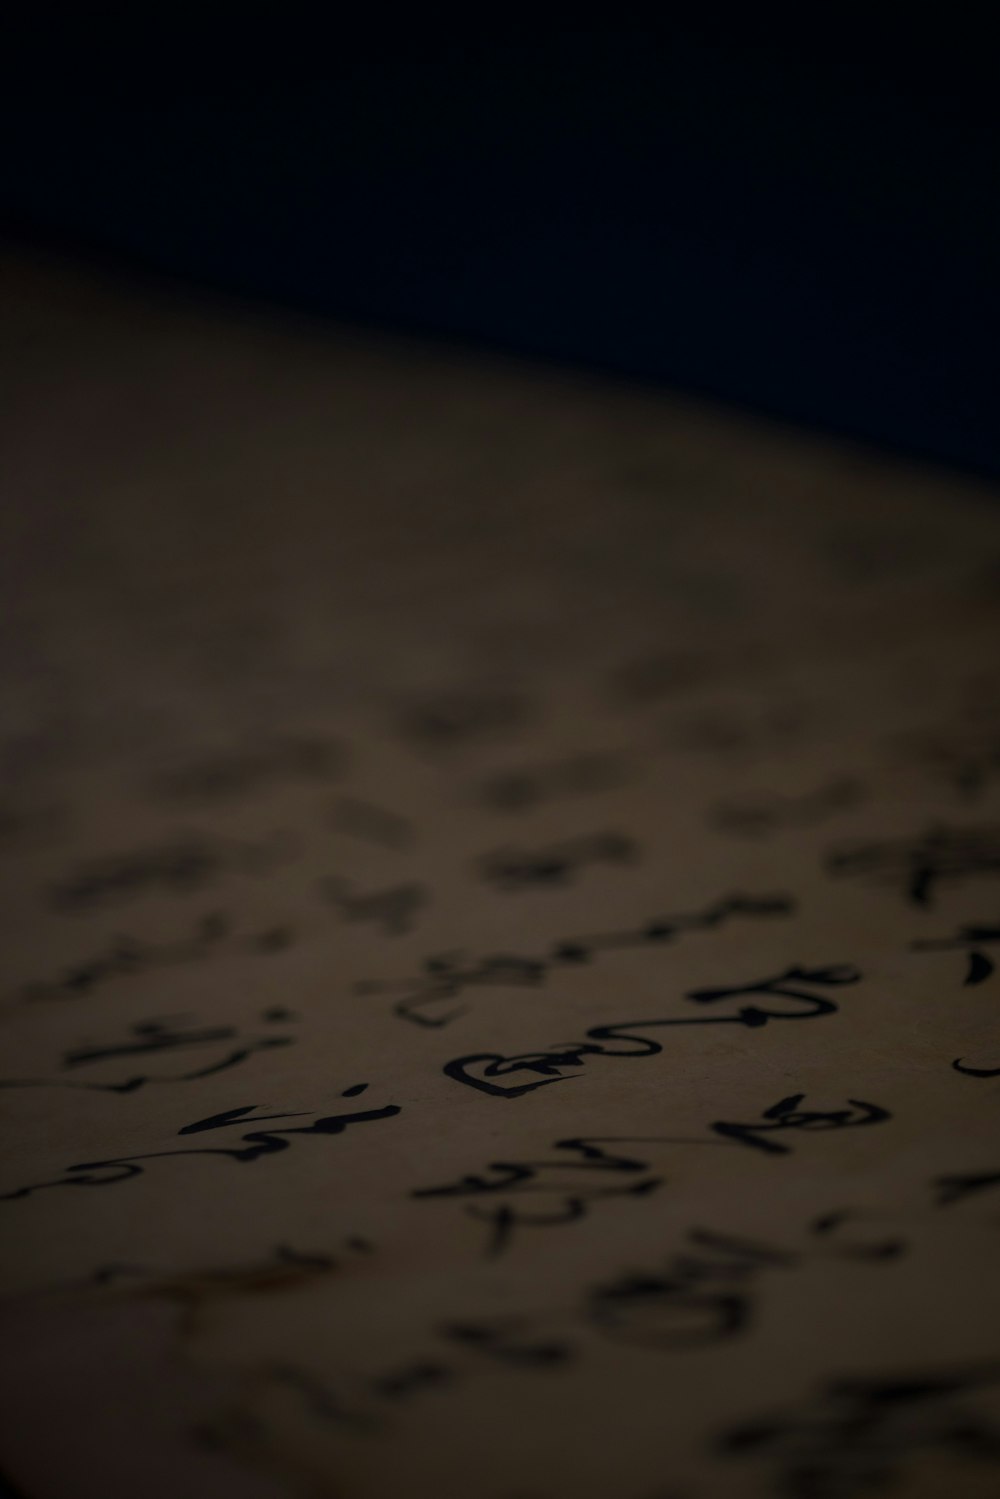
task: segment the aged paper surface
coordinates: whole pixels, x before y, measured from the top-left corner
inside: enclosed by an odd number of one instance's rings
[[[995,1495],[1000,1481],[1000,837],[1000,510],[986,488],[626,386],[200,309],[12,262],[4,274],[2,863],[2,1469],[27,1499],[185,1496],[492,1499],[827,1499]]]

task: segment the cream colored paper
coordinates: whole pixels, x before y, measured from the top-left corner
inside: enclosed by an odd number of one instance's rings
[[[1000,669],[996,656],[1000,512],[986,487],[625,385],[149,298],[14,262],[4,274],[3,791],[2,1179],[4,1472],[28,1499],[185,1496],[491,1499],[826,1499],[995,1495],[1000,1473],[1000,982]]]

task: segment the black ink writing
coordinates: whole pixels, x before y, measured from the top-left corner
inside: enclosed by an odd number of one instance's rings
[[[268,873],[294,856],[294,840],[279,831],[260,841],[243,843],[186,836],[167,844],[96,859],[83,864],[54,886],[50,892],[51,908],[61,913],[84,912],[158,891],[181,896],[206,888],[230,870],[257,875]]]
[[[290,927],[279,925],[237,939],[228,917],[222,913],[209,913],[196,923],[192,935],[173,942],[155,943],[127,935],[113,938],[101,952],[68,967],[53,980],[27,982],[17,992],[17,998],[26,1002],[62,1000],[84,997],[110,983],[169,967],[207,961],[235,943],[256,954],[271,954],[283,951],[293,943],[294,935]]]
[[[816,1112],[800,1109],[804,1094],[796,1094],[785,1098],[765,1111],[762,1117],[765,1122],[757,1124],[744,1124],[720,1120],[710,1127],[719,1134],[770,1154],[788,1154],[791,1148],[788,1144],[770,1137],[772,1133],[788,1130],[823,1131],[855,1126],[869,1125],[889,1120],[891,1116],[888,1111],[876,1105],[849,1098],[850,1108],[827,1112]]]
[[[841,1242],[838,1231],[854,1215],[841,1211],[823,1215],[808,1226],[809,1240],[804,1248],[789,1249],[703,1228],[690,1229],[684,1246],[653,1271],[630,1272],[590,1289],[584,1306],[589,1323],[613,1340],[650,1348],[674,1351],[726,1341],[746,1331],[752,1320],[756,1282],[769,1272],[794,1269],[819,1256],[878,1264],[893,1261],[906,1251],[906,1244],[897,1238]]]
[[[311,1124],[270,1130],[253,1130],[243,1135],[241,1145],[225,1147],[197,1147],[163,1150],[76,1164],[66,1167],[63,1176],[0,1194],[0,1201],[20,1200],[46,1189],[64,1187],[97,1187],[114,1185],[143,1175],[146,1161],[184,1156],[216,1156],[242,1163],[249,1163],[288,1149],[291,1136],[319,1135],[328,1136],[340,1135],[353,1126],[387,1119],[401,1113],[400,1106],[388,1105],[381,1108],[318,1117]],[[252,1119],[248,1118],[258,1106],[253,1104],[229,1109],[181,1128],[177,1134],[184,1136],[220,1129],[306,1116],[303,1112],[258,1115]],[[358,1084],[344,1090],[343,1097],[354,1097],[367,1089],[368,1084]]]
[[[627,1058],[648,1057],[664,1051],[661,1043],[642,1033],[655,1028],[730,1025],[760,1028],[773,1021],[810,1019],[838,1012],[834,1000],[811,992],[816,987],[838,987],[859,981],[860,971],[846,964],[832,967],[808,969],[793,966],[773,978],[730,988],[689,991],[686,998],[700,1005],[747,995],[770,998],[772,1003],[743,1005],[732,1015],[662,1017],[590,1027],[585,1041],[547,1050],[507,1056],[496,1053],[476,1053],[457,1058],[445,1064],[444,1073],[452,1079],[496,1097],[514,1098],[567,1079],[591,1057]],[[535,1081],[509,1082],[501,1080],[526,1075]],[[772,1002],[781,999],[793,1001],[791,1005]]]
[[[914,950],[927,951],[965,951],[968,963],[963,985],[969,987],[979,985],[992,975],[995,966],[991,957],[981,950],[985,945],[1000,942],[1000,925],[986,925],[973,924],[960,927],[958,933],[952,938],[915,940],[910,944]]]
[[[916,1452],[937,1447],[974,1462],[1000,1462],[1000,1422],[977,1407],[974,1399],[1000,1382],[1000,1363],[986,1363],[968,1368],[915,1374],[910,1370],[881,1377],[853,1377],[830,1380],[817,1393],[790,1410],[727,1430],[716,1442],[716,1451],[729,1458],[764,1460],[774,1471],[772,1491],[793,1499],[843,1499],[896,1485],[902,1465]]]
[[[882,842],[856,844],[831,851],[826,860],[826,869],[835,877],[868,879],[876,883],[899,885],[910,902],[916,906],[929,907],[938,884],[958,882],[975,877],[1000,876],[1000,827],[960,828],[941,827],[932,829],[918,838],[893,839]]]
[[[794,911],[794,902],[786,895],[749,896],[736,894],[721,899],[699,911],[655,918],[634,928],[560,940],[541,958],[499,953],[468,961],[459,952],[444,953],[425,960],[423,974],[399,981],[362,981],[354,987],[358,994],[401,993],[393,1008],[398,1017],[433,1028],[445,1026],[467,1012],[467,1005],[453,1006],[454,999],[472,989],[499,987],[539,987],[555,967],[586,963],[604,952],[665,944],[686,933],[712,930],[733,918],[764,919],[789,915]]]
[[[237,1027],[227,1025],[199,1028],[177,1028],[169,1022],[152,1020],[134,1024],[123,1041],[76,1048],[65,1053],[59,1067],[63,1073],[135,1057],[151,1058],[181,1050],[205,1049],[222,1052],[205,1065],[179,1072],[130,1074],[115,1081],[80,1081],[63,1077],[22,1079],[0,1079],[0,1089],[59,1087],[127,1094],[132,1093],[151,1083],[164,1083],[193,1080],[215,1075],[242,1063],[257,1052],[290,1045],[294,1037],[269,1033],[241,1038]],[[292,1018],[289,1012],[280,1008],[265,1011],[263,1018],[267,1023],[284,1023]]]
[[[765,1111],[758,1124],[736,1124],[723,1120],[708,1127],[723,1140],[678,1136],[609,1137],[574,1137],[553,1142],[556,1158],[524,1161],[492,1160],[481,1175],[467,1175],[448,1185],[417,1189],[411,1194],[416,1198],[461,1201],[466,1215],[490,1226],[486,1254],[493,1258],[508,1249],[516,1229],[561,1226],[582,1221],[596,1201],[613,1197],[645,1197],[663,1185],[663,1178],[653,1173],[648,1149],[637,1155],[634,1147],[727,1144],[750,1146],[772,1154],[788,1154],[790,1146],[760,1136],[775,1130],[831,1130],[886,1121],[891,1115],[877,1106],[850,1099],[850,1110],[810,1111],[800,1109],[803,1093],[782,1100]],[[629,1177],[627,1184],[607,1185],[607,1177]],[[537,1207],[539,1195],[547,1199],[543,1209]],[[524,1198],[530,1198],[534,1206],[525,1206]]]
[[[1000,1187],[1000,1171],[949,1175],[937,1178],[934,1183],[937,1206],[950,1206],[967,1198]]]

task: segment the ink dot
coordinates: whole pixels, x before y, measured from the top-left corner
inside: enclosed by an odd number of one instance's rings
[[[585,962],[589,960],[590,950],[583,945],[571,943],[564,943],[556,947],[553,952],[553,960],[564,962]]]
[[[368,1083],[361,1083],[344,1090],[342,1096],[347,1097],[354,1097],[364,1092],[368,1088]]]

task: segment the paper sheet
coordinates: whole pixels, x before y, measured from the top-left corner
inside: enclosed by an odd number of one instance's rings
[[[2,1465],[15,1492],[33,1499],[189,1498],[712,1499],[989,1496],[1000,1482],[1000,673],[1000,511],[987,487],[626,385],[201,307],[11,260],[3,274],[4,384],[2,855]]]

